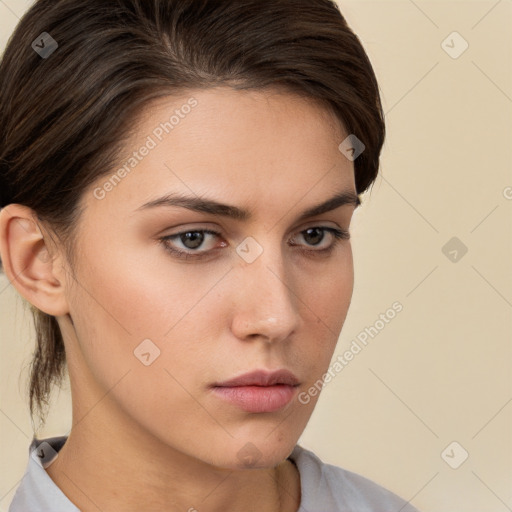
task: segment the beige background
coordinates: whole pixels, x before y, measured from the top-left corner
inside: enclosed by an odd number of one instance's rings
[[[512,0],[466,1],[355,1],[340,1],[342,12],[363,42],[380,81],[387,120],[388,135],[382,159],[382,174],[354,218],[353,243],[356,276],[353,300],[335,355],[342,355],[355,338],[398,300],[404,307],[324,389],[316,409],[299,443],[317,453],[323,460],[362,474],[399,494],[424,512],[504,512],[512,510],[512,142]],[[0,422],[2,465],[0,476],[0,511],[6,511],[25,468],[32,434],[24,390],[33,343],[30,319],[5,276],[0,276],[0,331],[1,349]],[[69,388],[57,394],[44,436],[62,435],[70,428]],[[30,4],[21,0],[0,0],[0,48],[4,46],[17,21]],[[470,47],[457,58],[450,57],[441,44],[455,30]],[[469,249],[456,263],[441,250],[454,236]],[[464,448],[470,456],[458,469],[452,469],[440,455],[453,440],[461,445],[448,453],[455,462]],[[462,41],[451,35],[447,42],[453,52],[460,51]]]

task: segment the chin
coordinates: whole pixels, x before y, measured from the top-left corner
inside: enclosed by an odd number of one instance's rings
[[[268,434],[258,438],[250,437],[233,439],[230,447],[225,449],[214,455],[212,454],[215,458],[214,465],[231,470],[254,469],[267,469],[275,467],[288,457],[297,442],[293,439],[286,443],[279,442],[275,440],[264,439]]]

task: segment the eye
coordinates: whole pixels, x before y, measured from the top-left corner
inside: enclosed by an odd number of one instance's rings
[[[161,238],[160,240],[166,250],[177,257],[185,258],[196,258],[201,257],[212,250],[197,251],[197,249],[203,245],[205,239],[205,235],[212,235],[219,237],[220,233],[210,230],[190,230]],[[175,245],[169,243],[171,241],[177,241],[181,243],[184,248],[196,253],[198,254],[189,253],[185,250],[173,247]]]
[[[302,252],[309,253],[314,253],[327,254],[334,250],[334,249],[341,241],[350,239],[350,235],[348,231],[329,227],[312,227],[300,232],[299,235],[306,240],[306,244],[310,247],[315,247],[322,246],[322,243],[326,238],[325,234],[328,233],[332,236],[327,239],[334,237],[334,241],[320,249],[301,249]],[[299,244],[293,243],[290,245],[297,245]]]
[[[197,259],[206,257],[215,252],[216,248],[205,249],[200,251],[198,249],[203,246],[207,235],[214,237],[220,237],[222,234],[215,231],[204,229],[186,231],[160,238],[160,241],[167,252],[176,257],[186,259]],[[309,255],[317,253],[324,255],[330,253],[341,240],[348,240],[350,236],[349,232],[330,227],[312,227],[302,231],[298,235],[304,238],[307,247],[323,247],[320,249],[316,248],[310,249],[305,248],[298,249],[302,252]],[[295,242],[295,236],[290,244],[292,246],[303,246]],[[326,246],[322,242],[331,238],[331,243]],[[227,246],[227,242],[221,242],[223,247]],[[181,244],[181,248],[176,248],[176,243]],[[331,235],[328,239],[326,235],[327,232]]]

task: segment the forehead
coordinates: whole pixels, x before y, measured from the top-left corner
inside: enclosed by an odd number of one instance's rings
[[[175,191],[198,195],[207,195],[231,203],[250,203],[257,209],[258,198],[273,202],[292,201],[310,193],[322,198],[334,188],[338,189],[354,188],[353,164],[343,156],[338,147],[346,135],[343,127],[332,111],[319,101],[280,89],[254,90],[236,90],[226,87],[204,90],[192,90],[179,96],[160,98],[148,106],[134,121],[131,135],[125,144],[118,166],[95,183],[96,187],[113,181],[99,208],[120,207],[132,211],[144,203],[164,193]]]
[[[134,128],[148,129],[155,120],[155,116],[168,111],[172,114],[174,110],[183,119],[179,112],[185,105],[190,104],[192,98],[197,101],[197,106],[192,107],[191,114],[184,112],[185,116],[204,119],[210,116],[218,117],[219,121],[230,121],[234,126],[239,122],[248,121],[248,118],[236,118],[236,112],[243,112],[255,121],[258,113],[264,113],[265,118],[275,111],[275,116],[271,117],[271,121],[276,122],[280,118],[289,118],[308,117],[310,121],[314,118],[328,124],[330,130],[336,131],[338,136],[342,136],[345,132],[343,125],[328,102],[308,95],[305,92],[293,89],[283,84],[259,89],[235,89],[225,85],[203,89],[191,89],[176,95],[160,97],[149,103],[134,119]],[[190,111],[185,107],[183,111]]]

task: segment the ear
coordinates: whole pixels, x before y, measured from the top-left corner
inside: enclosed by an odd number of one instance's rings
[[[60,258],[52,258],[48,241],[44,238],[37,222],[37,217],[32,209],[19,204],[10,204],[0,210],[0,254],[4,271],[12,285],[16,288],[20,295],[38,309],[52,316],[60,316],[68,313],[69,309],[65,293],[65,272]]]

